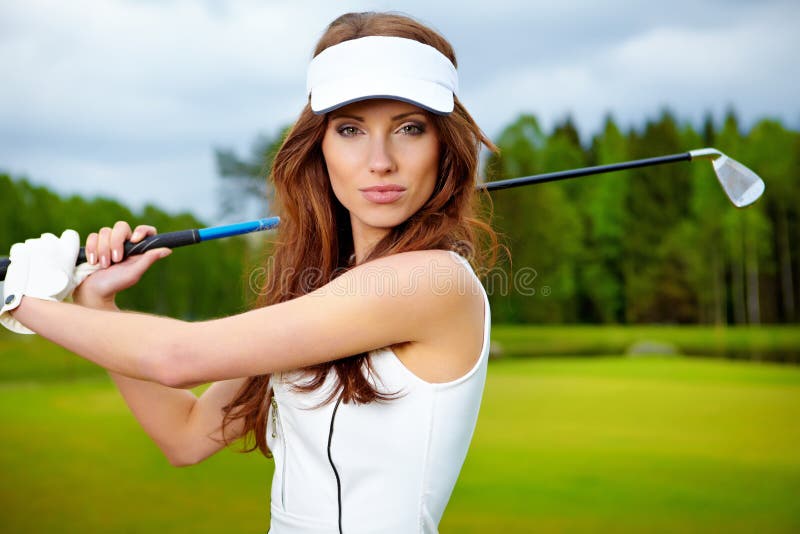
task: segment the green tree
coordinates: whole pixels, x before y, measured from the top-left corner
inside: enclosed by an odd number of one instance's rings
[[[506,236],[511,249],[512,265],[507,277],[489,280],[496,317],[499,321],[518,322],[554,322],[575,320],[575,293],[576,289],[573,258],[579,242],[580,228],[577,212],[565,193],[562,184],[551,183],[526,188],[498,191],[494,196],[495,221],[500,233]],[[492,178],[508,178],[534,174],[543,171],[543,162],[547,159],[549,165],[561,166],[557,154],[571,151],[560,137],[551,142],[543,133],[535,117],[524,115],[503,131],[498,141],[501,154],[489,157],[488,166]]]
[[[629,171],[621,171],[605,178],[597,177],[586,180],[582,185],[585,189],[584,200],[580,203],[583,222],[584,245],[581,253],[579,275],[581,289],[589,308],[585,319],[607,323],[615,323],[623,321],[624,299],[624,281],[620,263],[625,231],[625,205],[630,177]],[[592,144],[593,164],[600,165],[622,162],[628,158],[627,141],[611,116],[607,116],[601,133],[593,138]]]
[[[741,215],[728,209],[724,214],[724,227],[723,240],[727,253],[728,272],[730,281],[729,285],[730,303],[732,314],[732,323],[737,324],[746,324],[746,310],[744,256],[742,221]],[[717,148],[728,154],[742,154],[744,142],[740,129],[738,117],[732,109],[726,113],[722,128],[717,137]]]
[[[240,157],[232,149],[221,148],[215,149],[215,155],[218,173],[222,180],[219,197],[220,201],[219,212],[221,217],[226,217],[232,214],[242,213],[250,202],[255,201],[258,206],[258,212],[260,216],[266,216],[273,199],[273,192],[268,179],[271,171],[273,160],[289,131],[292,126],[286,126],[273,135],[260,135],[253,144],[249,157]]]
[[[776,319],[781,313],[788,320],[794,320],[794,279],[791,267],[793,251],[797,249],[798,242],[791,239],[791,228],[800,214],[798,207],[800,196],[795,175],[798,168],[793,161],[793,150],[798,135],[787,130],[779,122],[772,120],[761,120],[748,132],[742,157],[743,162],[755,169],[765,182],[766,188],[762,199],[746,210],[745,227],[747,232],[745,236],[747,281],[748,287],[748,322],[761,322],[763,316]],[[775,291],[763,291],[764,283],[769,287],[775,287]]]
[[[690,193],[688,164],[673,164],[631,171],[631,178],[625,205],[627,234],[624,243],[622,264],[625,281],[626,319],[631,322],[670,322],[687,319],[675,315],[675,311],[685,309],[685,302],[692,299],[687,281],[682,279],[683,274],[675,270],[665,271],[678,260],[667,255],[679,253],[674,247],[666,246],[668,234],[676,229],[688,212]],[[642,133],[632,132],[629,137],[630,156],[636,159],[679,152],[683,149],[676,121],[670,112],[664,111],[658,121],[648,121]]]
[[[701,323],[712,323],[721,325],[726,323],[726,252],[723,244],[725,215],[731,208],[731,204],[724,195],[711,165],[703,163],[696,163],[688,167],[691,194],[689,210],[685,225],[680,229],[680,242],[683,246],[683,266],[690,289],[695,296],[697,321]],[[707,116],[703,128],[702,138],[692,127],[687,125],[681,132],[682,146],[689,148],[698,148],[712,144],[705,141],[714,139],[716,135],[711,118]]]

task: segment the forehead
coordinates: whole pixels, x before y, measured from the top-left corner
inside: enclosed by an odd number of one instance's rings
[[[407,102],[390,99],[370,99],[352,103],[337,109],[328,113],[328,118],[332,119],[338,116],[343,115],[365,117],[393,117],[399,115],[405,115],[411,113],[417,113],[428,115],[427,111],[417,106]]]

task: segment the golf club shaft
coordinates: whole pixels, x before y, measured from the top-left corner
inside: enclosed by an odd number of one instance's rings
[[[626,162],[567,170],[490,182],[478,185],[476,189],[481,190],[493,191],[526,185],[543,183],[578,177],[612,172],[635,168],[651,166],[684,161],[690,161],[692,157],[690,152],[637,160]]]
[[[154,235],[148,237],[136,244],[125,242],[125,256],[143,253],[154,248],[164,247],[173,248],[197,243],[207,240],[264,230],[276,227],[279,223],[278,217],[269,218],[203,229],[193,229]],[[610,164],[534,175],[490,182],[478,185],[475,189],[492,191],[528,185],[637,168],[693,160],[690,152]],[[10,262],[8,258],[0,258],[0,280],[4,280],[7,268]],[[86,262],[84,247],[81,247],[76,265]]]

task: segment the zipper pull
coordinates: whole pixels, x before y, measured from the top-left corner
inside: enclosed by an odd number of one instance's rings
[[[276,429],[277,431],[277,413],[278,407],[277,402],[274,395],[271,402],[272,408],[272,427],[273,425],[272,433],[272,437],[275,438],[277,437]]]

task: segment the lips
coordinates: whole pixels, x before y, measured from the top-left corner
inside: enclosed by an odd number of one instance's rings
[[[402,186],[394,184],[387,184],[385,185],[378,185],[359,189],[364,197],[369,201],[380,204],[387,204],[395,201],[402,197],[406,190],[406,188]]]

